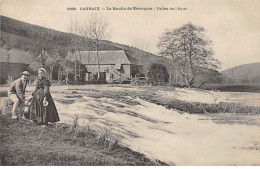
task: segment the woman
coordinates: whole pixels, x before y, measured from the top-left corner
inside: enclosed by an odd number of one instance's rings
[[[30,120],[32,120],[37,123],[43,125],[43,127],[47,126],[49,121],[50,122],[52,123],[60,121],[58,113],[55,105],[51,95],[50,94],[50,88],[49,90],[50,85],[50,81],[45,77],[46,75],[46,71],[43,67],[38,70],[38,76],[39,78],[37,79],[36,88],[33,93],[32,102],[30,108]]]

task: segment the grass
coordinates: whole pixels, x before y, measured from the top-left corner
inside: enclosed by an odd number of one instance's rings
[[[122,166],[129,165],[168,165],[158,160],[152,161],[144,155],[133,151],[126,147],[119,145],[117,138],[113,137],[109,128],[99,133],[90,129],[89,127],[82,128],[78,123],[78,117],[74,116],[74,121],[72,125],[62,124],[53,125],[46,128],[42,128],[35,124],[28,121],[21,121],[18,123],[12,124],[7,116],[0,114],[0,161],[0,165],[38,166],[47,165],[55,166],[60,165],[73,166],[100,165],[98,166],[118,165]],[[190,113],[196,113],[208,117],[212,117],[218,123],[223,124],[237,122],[244,124],[258,124],[257,120],[252,122],[252,118],[242,114],[260,114],[260,107],[249,106],[245,106],[233,103],[226,103],[212,104],[187,102],[169,98],[165,98],[156,94],[158,90],[176,90],[173,88],[169,87],[152,87],[146,86],[144,91],[130,91],[126,90],[118,91],[102,91],[90,89],[79,89],[72,92],[73,94],[67,97],[77,100],[83,93],[89,97],[100,98],[104,97],[114,99],[121,102],[132,105],[141,104],[132,98],[139,98],[157,104],[165,106],[166,108],[173,109]],[[240,113],[236,115],[227,115],[222,113]],[[248,120],[241,121],[245,116]]]
[[[88,91],[92,91],[87,95],[90,97],[99,98],[103,97],[115,99],[117,101],[123,102],[127,104],[136,105],[140,104],[137,101],[127,98],[127,96],[130,96],[134,98],[140,98],[149,102],[164,106],[169,109],[174,109],[192,114],[215,113],[229,113],[252,114],[260,114],[260,107],[252,106],[247,106],[234,103],[231,103],[221,102],[217,104],[212,104],[196,102],[188,102],[171,98],[165,98],[157,94],[156,94],[158,90],[164,90],[168,91],[174,90],[174,88],[168,87],[169,88],[155,87],[145,87],[145,91],[137,91],[139,92],[131,91],[103,91],[101,92],[89,89],[83,89],[81,90]],[[79,92],[80,94],[80,90],[76,90]]]
[[[75,116],[73,125],[59,124],[44,128],[28,121],[23,121],[13,124],[9,121],[7,116],[0,114],[0,143],[0,165],[22,165],[64,165],[68,166],[89,165],[118,165],[122,166],[129,165],[168,165],[158,160],[153,162],[144,155],[133,151],[126,147],[119,145],[118,140],[114,138],[109,130],[109,128],[100,133],[93,131],[88,127],[83,128],[78,125],[78,117]],[[236,118],[242,116],[235,121],[239,122],[245,117],[241,114],[260,114],[260,107],[249,106],[245,106],[233,103],[226,103],[212,104],[187,102],[170,98],[164,98],[156,93],[159,90],[171,91],[176,89],[169,87],[148,87],[140,87],[146,90],[134,91],[123,90],[121,91],[103,91],[88,89],[80,89],[73,91],[73,95],[68,97],[77,99],[83,93],[89,97],[100,98],[104,97],[114,99],[121,102],[132,105],[141,104],[132,98],[139,98],[160,105],[162,105],[169,109],[173,109],[194,114],[195,113],[213,117],[219,123],[223,124],[232,122]],[[226,115],[220,113],[239,113],[238,116]],[[248,124],[248,121],[243,121],[242,124]],[[0,91],[1,96],[7,94]],[[217,113],[220,115],[215,116]]]
[[[22,120],[14,124],[11,123],[8,116],[0,114],[1,131],[0,160],[0,165],[5,166],[84,166],[88,165],[101,166],[120,166],[131,165],[138,166],[143,165],[147,166],[162,165],[167,165],[167,164],[158,160],[156,162],[149,159],[144,155],[133,151],[126,147],[120,146],[116,139],[114,142],[107,140],[108,136],[104,136],[104,134],[99,134],[87,128],[82,128],[77,125],[77,119],[75,118],[74,125],[70,126],[70,125],[58,123],[49,127],[43,128],[33,123],[26,120]]]
[[[177,110],[186,112],[192,114],[214,113],[233,113],[252,114],[260,114],[260,107],[250,106],[244,106],[239,104],[231,103],[226,103],[222,102],[217,104],[211,104],[195,102],[187,102],[175,99],[171,99],[161,98],[155,97],[141,96],[141,98],[150,102],[160,105],[162,105],[169,109],[177,109]]]
[[[260,93],[260,84],[258,83],[224,83],[222,84],[206,84],[204,85],[204,89],[209,90],[217,90],[225,92],[253,92]]]

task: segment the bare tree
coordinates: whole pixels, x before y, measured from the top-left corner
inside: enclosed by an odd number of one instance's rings
[[[160,49],[160,55],[170,57],[179,66],[180,72],[184,79],[186,84],[190,86],[193,84],[195,77],[201,73],[201,68],[212,69],[214,70],[220,68],[220,62],[216,59],[213,58],[213,51],[211,47],[212,41],[207,38],[204,33],[205,29],[202,27],[196,26],[190,23],[189,23],[179,28],[167,31],[161,36],[158,46]]]
[[[135,60],[139,63],[137,64],[141,64],[143,59],[145,58],[147,54],[144,52],[138,49],[137,50],[134,55]]]
[[[79,59],[80,64],[81,62],[81,55],[80,50],[81,52],[80,43],[81,39],[80,38],[78,35],[79,35],[79,24],[77,18],[77,17],[74,19],[71,18],[71,22],[69,28],[69,30],[71,34],[71,53],[76,53],[78,52],[80,56]],[[79,76],[80,79],[80,65],[77,65],[78,61],[77,55],[75,55],[74,68],[75,69],[74,72],[75,72],[74,75],[74,84],[78,84],[78,77]],[[77,74],[77,67],[79,71],[79,75],[78,76]]]
[[[31,51],[36,57],[37,63],[32,63],[30,66],[34,72],[38,70],[38,68],[43,67],[50,70],[50,74],[49,76],[52,81],[52,73],[54,62],[55,62],[51,55],[52,55],[53,51],[56,50],[56,45],[53,45],[54,41],[54,36],[57,40],[60,38],[56,37],[55,36],[54,31],[50,29],[44,28],[40,28],[33,26],[28,32],[29,39],[30,38],[34,40],[34,43],[32,47],[33,51]]]
[[[102,40],[104,40],[108,39],[109,35],[108,26],[107,20],[102,17],[104,16],[99,16],[96,14],[92,14],[90,18],[86,21],[85,21],[80,30],[81,33],[83,37],[87,38],[87,40],[91,40],[94,45],[96,52],[97,61],[98,71],[98,82],[100,79],[100,64],[99,57],[98,53],[100,49],[100,44]]]

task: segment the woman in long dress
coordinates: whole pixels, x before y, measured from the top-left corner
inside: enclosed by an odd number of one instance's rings
[[[48,122],[54,123],[60,121],[58,113],[50,92],[50,82],[46,77],[46,71],[43,67],[38,70],[38,77],[35,90],[34,90],[30,108],[30,115],[29,119],[40,124],[44,127],[48,125]]]

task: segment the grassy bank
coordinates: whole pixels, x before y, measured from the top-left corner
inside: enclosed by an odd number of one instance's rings
[[[169,109],[177,109],[177,110],[186,112],[192,114],[214,113],[233,113],[252,114],[260,114],[260,107],[250,106],[244,106],[239,104],[231,103],[226,103],[222,102],[217,104],[211,104],[195,102],[187,102],[175,99],[163,99],[155,97],[151,97],[147,96],[143,95],[145,96],[139,96],[143,99],[150,102],[160,105],[162,105]]]
[[[116,140],[112,141],[107,140],[105,134],[99,134],[91,130],[65,124],[59,124],[44,128],[41,127],[29,121],[23,120],[17,123],[12,124],[7,116],[0,114],[0,126],[1,124],[0,132],[1,136],[0,155],[0,165],[5,166],[13,166],[17,165],[22,166],[40,166],[44,165],[53,166],[64,166],[97,165],[101,166],[106,165],[112,166],[137,165],[165,165],[167,164],[159,161],[152,161],[142,154],[133,151],[126,147],[118,145]]]
[[[260,84],[258,83],[224,83],[222,84],[205,84],[203,88],[203,89],[210,90],[218,90],[224,92],[251,92],[260,93]]]
[[[166,98],[161,96],[157,94],[157,90],[167,90],[169,89],[163,88],[150,88],[150,90],[146,89],[145,91],[137,91],[139,92],[131,91],[103,91],[101,92],[97,90],[86,89],[82,89],[76,90],[79,95],[81,90],[86,91],[92,91],[87,95],[91,97],[98,98],[105,97],[114,99],[118,101],[124,102],[128,104],[132,104],[135,105],[139,103],[128,98],[126,96],[130,96],[134,98],[140,98],[149,102],[164,106],[169,109],[174,109],[192,114],[215,113],[229,113],[252,114],[260,114],[260,107],[252,106],[248,106],[242,105],[235,103],[231,103],[221,102],[217,104],[212,104],[196,102],[188,102],[171,98]],[[174,89],[170,88],[169,91]]]

